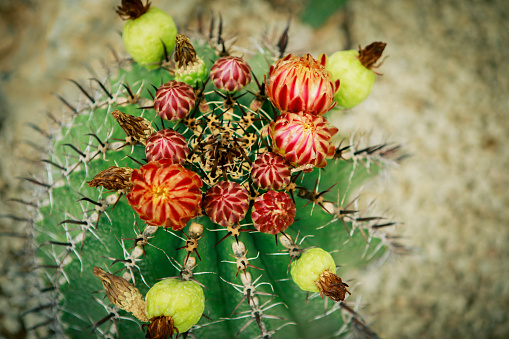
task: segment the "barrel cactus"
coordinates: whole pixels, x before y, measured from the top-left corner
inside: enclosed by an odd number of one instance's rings
[[[106,79],[94,78],[89,87],[75,81],[82,95],[79,99],[61,98],[71,113],[54,119],[49,155],[43,159],[45,175],[26,178],[33,186],[35,200],[19,199],[31,210],[36,259],[35,270],[41,292],[41,306],[33,310],[45,315],[49,334],[72,337],[164,338],[186,333],[189,337],[250,338],[326,338],[350,331],[376,337],[356,310],[354,271],[399,245],[384,230],[393,223],[360,210],[350,192],[398,157],[398,147],[385,144],[367,146],[344,134],[327,119],[340,113],[333,98],[342,80],[332,80],[325,66],[327,57],[286,55],[287,29],[275,45],[267,44],[249,58],[231,55],[214,20],[209,31],[175,36],[175,42],[162,43],[163,54],[150,38],[152,52],[143,49],[131,26],[130,37],[144,54],[133,59],[117,59]],[[147,2],[123,1],[117,12],[123,16],[150,14]],[[151,26],[148,32],[158,35],[157,27]]]

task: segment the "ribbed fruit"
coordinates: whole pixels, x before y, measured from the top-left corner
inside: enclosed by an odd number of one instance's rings
[[[378,61],[382,54],[386,44],[381,42],[375,42],[360,50],[361,51],[352,50],[340,51],[336,52],[327,58],[326,67],[330,74],[332,79],[341,81],[341,86],[335,95],[335,99],[339,105],[344,108],[351,108],[359,104],[365,100],[369,94],[375,81],[375,72],[371,69],[379,66],[374,64]]]
[[[335,147],[331,142],[332,136],[336,134],[338,130],[334,127],[329,125],[328,121],[322,116],[301,112],[299,113],[282,113],[276,120],[270,124],[269,135],[272,140],[274,151],[280,154],[287,160],[296,166],[310,165],[310,170],[314,167],[326,167],[326,159],[332,157],[335,153]]]
[[[337,302],[344,300],[347,293],[350,294],[347,288],[347,284],[343,282],[341,278],[336,275],[336,265],[330,253],[320,248],[312,248],[307,250],[296,260],[291,264],[291,276],[295,283],[303,290],[311,292],[320,292],[321,297],[326,296]]]
[[[299,57],[289,54],[284,58],[279,60],[269,68],[269,80],[265,79],[267,93],[271,102],[280,110],[294,113],[303,112],[315,114],[323,114],[335,106],[334,98],[334,94],[339,86],[339,80],[332,83],[329,74],[325,68],[325,55],[321,55],[318,61],[309,54]]]
[[[249,207],[249,195],[247,190],[242,186],[236,182],[224,181],[220,181],[208,190],[203,199],[203,204],[205,212],[213,222],[219,224],[224,227],[227,227],[243,220]]]
[[[259,154],[252,166],[251,173],[251,177],[255,185],[263,189],[278,190],[282,189],[288,185],[291,179],[291,166],[286,160],[276,153],[270,152]]]
[[[202,186],[202,181],[198,175],[178,164],[173,164],[171,160],[167,159],[156,161],[152,161],[134,170],[131,176],[131,189],[127,196],[128,201],[132,208],[138,213],[139,217],[150,225],[155,226],[171,227],[176,231],[184,228],[187,222],[198,215],[201,209],[202,196],[200,190]]]
[[[287,193],[270,190],[262,195],[257,197],[254,202],[253,211],[251,215],[255,228],[261,232],[272,234],[277,234],[286,230],[294,221],[296,213],[296,207],[290,196]]]
[[[170,80],[158,88],[154,100],[154,107],[157,113],[161,118],[172,121],[177,121],[186,117],[195,106],[195,95],[192,87],[185,83],[172,80]]]
[[[244,60],[238,57],[228,56],[217,59],[211,69],[210,77],[215,86],[219,89],[228,92],[234,92],[240,90],[250,83],[251,79],[251,68]]]
[[[146,13],[134,19],[127,20],[123,28],[122,37],[125,47],[127,51],[135,61],[150,68],[154,68],[158,65],[153,65],[161,62],[165,56],[164,47],[165,45],[167,53],[171,53],[174,47],[174,43],[177,32],[177,29],[172,17],[167,14],[163,11],[155,7],[150,7]]]
[[[291,269],[291,275],[295,283],[303,290],[313,292],[319,292],[316,282],[322,273],[326,270],[336,273],[336,266],[331,254],[320,248],[312,248],[307,250],[301,255],[299,259],[292,262]]]
[[[181,134],[171,129],[163,129],[151,135],[147,140],[145,151],[147,161],[155,161],[163,159],[170,159],[173,163],[184,164],[187,156],[190,152],[185,139]]]
[[[183,281],[179,279],[166,279],[155,283],[147,293],[146,297],[147,309],[147,317],[151,319],[159,317],[171,317],[173,322],[173,326],[177,329],[179,333],[183,333],[187,331],[195,324],[199,321],[205,308],[205,299],[202,287],[192,281]]]

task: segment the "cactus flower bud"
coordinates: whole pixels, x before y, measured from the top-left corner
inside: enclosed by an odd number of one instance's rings
[[[310,54],[300,57],[289,54],[284,58],[279,60],[269,68],[269,79],[265,79],[267,93],[271,102],[280,110],[294,113],[303,112],[321,115],[328,111],[335,106],[334,98],[334,94],[339,86],[339,80],[332,82],[325,67],[325,55],[321,55],[319,60],[315,60]]]
[[[218,89],[230,92],[234,92],[240,90],[250,83],[251,79],[251,68],[244,60],[238,57],[228,56],[217,59],[211,69],[210,77],[214,84]]]
[[[133,170],[131,177],[132,186],[130,191],[127,195],[128,202],[131,206],[138,214],[140,218],[152,226],[162,226],[166,228],[171,227],[176,231],[185,227],[186,223],[200,213],[202,196],[200,190],[202,186],[202,181],[197,174],[185,168],[179,164],[173,164],[172,160],[166,159],[150,162],[138,169]]]
[[[329,127],[328,121],[322,116],[300,112],[301,113],[284,113],[279,116],[276,121],[271,123],[269,129],[269,135],[273,143],[274,151],[280,154],[288,161],[297,166],[310,165],[321,168],[326,166],[326,158],[332,157],[335,153],[335,146],[331,144],[332,136],[336,134],[338,130],[334,126]]]
[[[203,204],[205,212],[213,222],[219,224],[224,227],[227,227],[241,221],[245,216],[249,207],[249,195],[246,189],[236,182],[224,181],[220,181],[208,190],[203,199]]]
[[[260,154],[252,165],[251,176],[255,185],[263,189],[280,190],[285,187],[290,183],[291,175],[290,164],[278,154],[271,152]]]
[[[151,135],[147,142],[145,150],[147,161],[155,161],[163,159],[171,159],[173,163],[177,163],[183,165],[189,153],[190,152],[185,139],[181,134],[171,129],[163,129]]]
[[[261,232],[275,235],[280,232],[284,231],[294,222],[294,218],[296,214],[296,207],[290,196],[283,192],[279,192],[271,190],[256,198],[254,202],[253,211],[251,215],[255,228]]]
[[[186,117],[195,106],[195,95],[192,87],[185,83],[171,80],[159,87],[154,98],[154,107],[157,113],[161,118],[172,121],[177,121]]]

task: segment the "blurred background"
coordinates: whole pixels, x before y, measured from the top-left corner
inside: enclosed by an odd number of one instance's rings
[[[426,1],[384,0],[258,0],[176,1],[152,0],[153,4],[171,14],[180,28],[195,29],[196,7],[201,6],[206,19],[211,11],[222,14],[226,37],[238,37],[237,46],[249,49],[253,44],[251,39],[275,39],[291,17],[289,51],[296,53],[329,54],[341,49],[356,49],[377,40],[387,42],[386,59],[371,95],[364,103],[342,114],[340,128],[369,132],[376,138],[404,144],[411,157],[379,179],[364,186],[365,195],[377,197],[376,210],[404,223],[398,233],[413,250],[410,255],[392,257],[381,266],[369,268],[358,277],[365,304],[363,313],[382,338],[509,338],[509,330],[509,104],[509,2],[505,0],[432,0]],[[5,202],[20,190],[16,177],[30,172],[30,162],[24,159],[24,139],[37,143],[45,137],[26,124],[44,125],[47,111],[56,112],[66,109],[51,92],[67,97],[77,93],[67,78],[88,79],[91,70],[111,60],[110,47],[122,51],[120,32],[123,24],[113,11],[121,0],[0,0],[0,216],[11,213],[12,205]],[[27,308],[25,273],[31,264],[24,256],[23,222],[0,217],[0,338],[29,338],[30,319],[21,315]]]

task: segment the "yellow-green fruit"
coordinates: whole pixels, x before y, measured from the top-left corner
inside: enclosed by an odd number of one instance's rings
[[[373,71],[362,65],[358,58],[359,52],[355,50],[348,50],[346,51],[339,51],[328,57],[325,67],[329,72],[331,76],[331,81],[335,81],[340,78],[340,86],[335,95],[335,99],[341,107],[349,109],[364,101],[369,94],[375,81],[375,75]]]
[[[167,14],[163,11],[155,7],[150,7],[149,11],[138,18],[127,20],[123,28],[122,36],[126,50],[136,62],[147,66],[147,68],[153,68],[158,67],[150,64],[156,64],[162,61],[164,57],[164,50],[162,41],[166,47],[168,55],[172,52],[174,46],[177,33],[177,29],[172,17]]]
[[[148,292],[146,296],[147,312],[147,317],[150,319],[154,317],[165,316],[173,317],[174,325],[180,333],[186,332],[195,324],[200,320],[205,307],[205,300],[202,287],[192,281],[183,281],[179,279],[165,279],[155,284]]]
[[[291,266],[291,275],[295,283],[303,290],[313,292],[317,292],[319,291],[315,283],[323,272],[327,270],[335,274],[336,272],[336,266],[331,254],[320,248],[312,248],[303,253],[300,258],[294,261]]]

